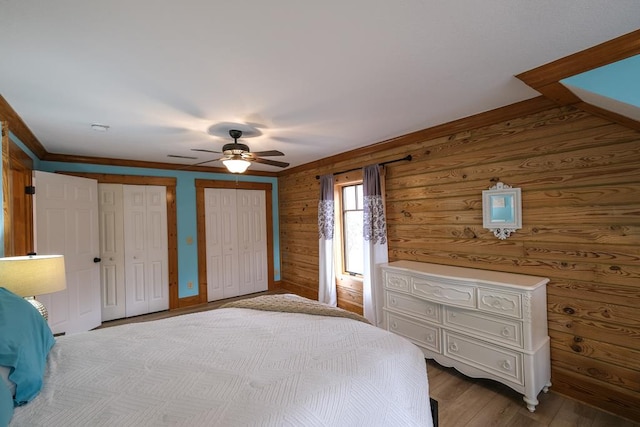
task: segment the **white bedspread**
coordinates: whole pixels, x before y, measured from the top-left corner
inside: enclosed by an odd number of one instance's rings
[[[26,406],[17,408],[10,426],[156,426],[164,425],[211,426],[267,425],[282,426],[432,426],[424,355],[412,343],[389,332],[355,320],[302,314],[269,312],[236,308],[226,308],[143,323],[131,324],[58,338],[49,358],[43,389],[38,397]]]

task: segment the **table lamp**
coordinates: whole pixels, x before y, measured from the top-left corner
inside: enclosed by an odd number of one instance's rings
[[[57,292],[66,289],[66,278],[64,258],[62,255],[33,255],[29,256],[6,257],[0,259],[0,285],[17,295],[22,296],[34,306],[47,321],[49,315],[44,305],[35,299],[35,296]]]

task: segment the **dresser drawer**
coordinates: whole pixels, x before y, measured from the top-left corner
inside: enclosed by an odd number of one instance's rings
[[[411,285],[411,293],[415,295],[435,302],[439,302],[448,305],[454,305],[463,307],[476,308],[476,298],[475,287],[461,284],[440,282],[437,280],[432,280],[424,278],[413,278]]]
[[[519,385],[524,385],[523,372],[523,359],[522,354],[495,346],[495,345],[444,330],[443,335],[444,344],[442,353],[449,357],[481,370],[491,373],[501,378]]]
[[[521,322],[514,320],[501,318],[491,317],[483,313],[470,311],[453,307],[445,307],[444,324],[452,326],[462,330],[466,333],[474,336],[478,335],[486,338],[490,340],[516,346],[520,348],[524,347]]]
[[[550,279],[539,277],[495,271],[402,260],[389,263],[381,267],[384,275],[384,322],[387,329],[408,338],[422,349],[426,357],[432,357],[445,366],[451,366],[473,377],[490,378],[505,384],[524,395],[528,410],[534,412],[538,393],[547,390],[551,383],[550,342],[548,335],[546,285]]]
[[[416,322],[396,315],[392,313],[387,312],[387,329],[390,331],[408,338],[425,348],[440,354],[440,329],[437,327]]]
[[[495,313],[520,319],[522,318],[522,305],[521,294],[509,293],[486,288],[478,288],[478,309],[491,313]]]
[[[441,306],[438,304],[412,297],[413,296],[387,291],[386,294],[386,307],[390,310],[400,313],[404,313],[439,323],[441,323]]]
[[[398,290],[402,291],[409,292],[410,286],[410,276],[405,275],[387,271],[382,274],[384,274],[384,284],[385,288],[392,290]]]

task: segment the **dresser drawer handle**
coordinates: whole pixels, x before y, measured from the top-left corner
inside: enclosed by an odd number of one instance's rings
[[[391,302],[392,305],[397,305],[397,302],[395,298],[391,298],[390,302]]]
[[[449,350],[454,353],[458,352],[459,348],[457,344],[454,342],[449,345]]]
[[[509,337],[511,335],[509,330],[506,326],[501,332],[501,335],[505,337]]]
[[[511,365],[510,361],[506,360],[504,360],[500,365],[503,369],[509,371],[512,369],[512,365]]]
[[[429,314],[430,315],[434,313],[434,311],[433,307],[428,307],[426,310],[426,314]]]
[[[392,329],[397,329],[397,324],[394,320],[391,325]]]
[[[434,335],[432,334],[428,334],[426,338],[426,341],[430,343],[433,343],[434,341]]]

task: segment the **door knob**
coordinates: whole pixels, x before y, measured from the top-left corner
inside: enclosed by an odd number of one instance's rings
[[[94,263],[98,263],[101,262],[101,258],[97,257],[94,257],[93,261]]]

